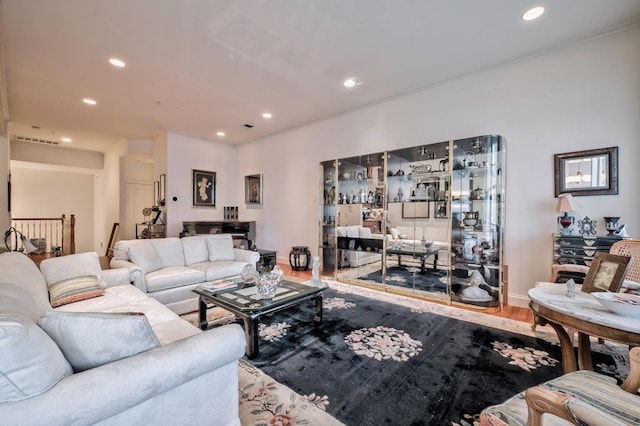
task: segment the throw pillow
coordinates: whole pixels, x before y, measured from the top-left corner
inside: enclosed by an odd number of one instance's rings
[[[229,234],[228,238],[211,238],[207,239],[207,244],[209,255],[209,261],[213,262],[218,261],[233,261],[235,257],[232,237]]]
[[[0,404],[11,401],[18,401],[40,394],[56,384],[61,379],[72,374],[73,370],[53,340],[30,319],[23,315],[16,315],[9,318],[3,318],[0,322],[0,382]]]
[[[186,266],[208,261],[209,255],[206,240],[203,236],[189,236],[181,239],[184,253],[185,262]]]
[[[359,229],[359,238],[372,238],[372,233],[370,228],[366,227],[362,227],[360,228]]]
[[[352,238],[359,238],[359,229],[360,227],[356,225],[352,226],[347,226],[346,231],[346,236]]]
[[[98,254],[95,252],[85,252],[64,256],[51,258],[43,260],[40,264],[40,269],[48,285],[72,278],[83,276],[93,275],[97,277],[100,286],[105,287],[106,283],[104,280]]]
[[[70,312],[45,312],[37,324],[53,339],[76,372],[82,371],[137,354],[158,347],[159,342],[145,315],[141,313],[92,313]]]
[[[104,295],[104,288],[100,286],[97,277],[93,275],[87,275],[68,279],[49,285],[48,287],[51,305],[53,308],[62,305],[96,297]]]
[[[145,274],[163,268],[164,266],[163,262],[155,246],[150,241],[146,244],[139,244],[128,248],[129,257],[131,258],[132,262],[139,266]]]
[[[396,228],[390,228],[390,232],[391,234],[393,239],[399,239],[400,233],[398,229]]]

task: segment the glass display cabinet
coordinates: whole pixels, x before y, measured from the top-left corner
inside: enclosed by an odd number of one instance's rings
[[[505,141],[501,136],[490,135],[423,145],[328,161],[320,163],[321,224],[319,252],[322,258],[323,273],[344,282],[365,285],[441,301],[469,304],[479,307],[500,307],[502,302],[503,262],[504,191]]]
[[[385,283],[390,286],[406,289],[433,298],[448,299],[448,231],[449,227],[447,209],[449,197],[449,142],[438,143],[389,151],[387,160],[388,168],[387,178],[388,198],[387,208],[390,237],[385,253],[386,257]]]
[[[320,220],[319,231],[319,242],[318,253],[320,260],[321,272],[327,275],[334,274],[337,263],[336,239],[337,201],[336,195],[337,177],[337,159],[320,163],[319,175],[321,176],[319,194],[319,216]]]
[[[337,206],[337,226],[336,230],[338,255],[337,265],[338,269],[337,278],[349,282],[357,282],[382,283],[381,275],[385,228],[384,223],[385,187],[385,153],[371,153],[367,155],[338,159]]]
[[[505,156],[505,142],[501,136],[490,135],[452,141],[451,212],[452,219],[451,238],[451,293],[452,301],[482,306],[500,306],[502,299],[502,259],[505,185],[504,178]]]

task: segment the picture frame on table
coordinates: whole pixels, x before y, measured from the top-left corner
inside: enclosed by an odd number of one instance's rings
[[[626,256],[615,255],[610,253],[598,252],[595,255],[582,286],[582,291],[587,293],[594,292],[619,292],[624,280],[630,260],[630,258]]]
[[[256,205],[262,204],[262,200],[263,196],[262,191],[262,174],[246,175],[245,178],[245,204]]]
[[[216,172],[210,171],[197,170],[193,169],[192,172],[193,206],[198,206],[215,207],[216,203]]]

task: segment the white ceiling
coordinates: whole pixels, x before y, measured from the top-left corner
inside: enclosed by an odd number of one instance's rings
[[[0,0],[9,117],[14,123],[14,134],[52,140],[68,135],[74,142],[65,146],[104,151],[123,139],[151,138],[163,130],[199,138],[234,143],[247,142],[428,87],[464,75],[529,57],[582,39],[640,22],[640,0],[193,0]],[[527,8],[542,4],[547,11],[538,21],[524,22],[519,17]],[[127,62],[126,69],[116,69],[106,62],[112,55]],[[349,90],[341,84],[347,77],[356,77],[362,84]],[[94,97],[99,103],[91,108],[80,101],[85,97]],[[260,115],[267,110],[274,116],[267,122]],[[222,140],[215,135],[218,129],[227,132]],[[247,122],[256,126],[250,130],[242,126]]]

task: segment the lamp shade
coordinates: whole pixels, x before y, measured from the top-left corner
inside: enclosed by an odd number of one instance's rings
[[[559,213],[565,213],[569,212],[576,211],[582,207],[575,201],[575,200],[571,194],[562,194],[558,196],[558,200],[556,210]]]

